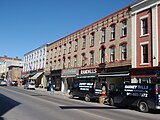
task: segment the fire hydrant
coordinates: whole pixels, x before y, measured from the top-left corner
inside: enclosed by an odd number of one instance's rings
[[[106,96],[106,88],[104,87],[102,87],[102,93],[100,97],[99,98],[99,102],[100,104],[104,104],[107,94]]]

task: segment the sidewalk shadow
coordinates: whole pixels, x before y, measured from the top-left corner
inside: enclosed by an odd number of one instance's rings
[[[4,120],[5,119],[1,116],[3,115],[7,112],[20,104],[20,103],[4,95],[0,93],[0,120]]]

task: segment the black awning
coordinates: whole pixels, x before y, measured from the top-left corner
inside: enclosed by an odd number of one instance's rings
[[[114,72],[102,73],[98,74],[98,77],[125,77],[130,76],[130,75],[129,71],[123,71],[121,72]]]

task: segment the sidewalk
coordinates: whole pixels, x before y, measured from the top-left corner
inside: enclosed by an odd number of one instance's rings
[[[47,89],[41,88],[35,88],[35,91],[41,93],[49,95],[53,95],[51,94],[55,95],[53,94],[66,97],[69,97],[69,94],[68,93],[64,93],[60,91],[55,91],[55,89],[53,93],[52,94],[49,90],[48,92]],[[24,85],[20,86],[17,87],[19,87],[23,89],[24,89]]]
[[[41,88],[37,88],[34,90],[39,91],[40,91],[44,93],[47,93],[48,95],[53,94],[62,96],[69,97],[69,94],[68,93],[64,93],[60,91],[56,91],[54,90],[52,94],[49,90],[48,92],[47,89]]]

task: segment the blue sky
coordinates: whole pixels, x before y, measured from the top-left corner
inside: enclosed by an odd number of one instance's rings
[[[63,37],[90,24],[118,10],[127,6],[137,0],[0,0],[0,56],[6,55],[9,57],[14,57],[18,56],[19,58],[23,59],[24,54],[29,52],[37,48],[46,43],[50,43]]]

